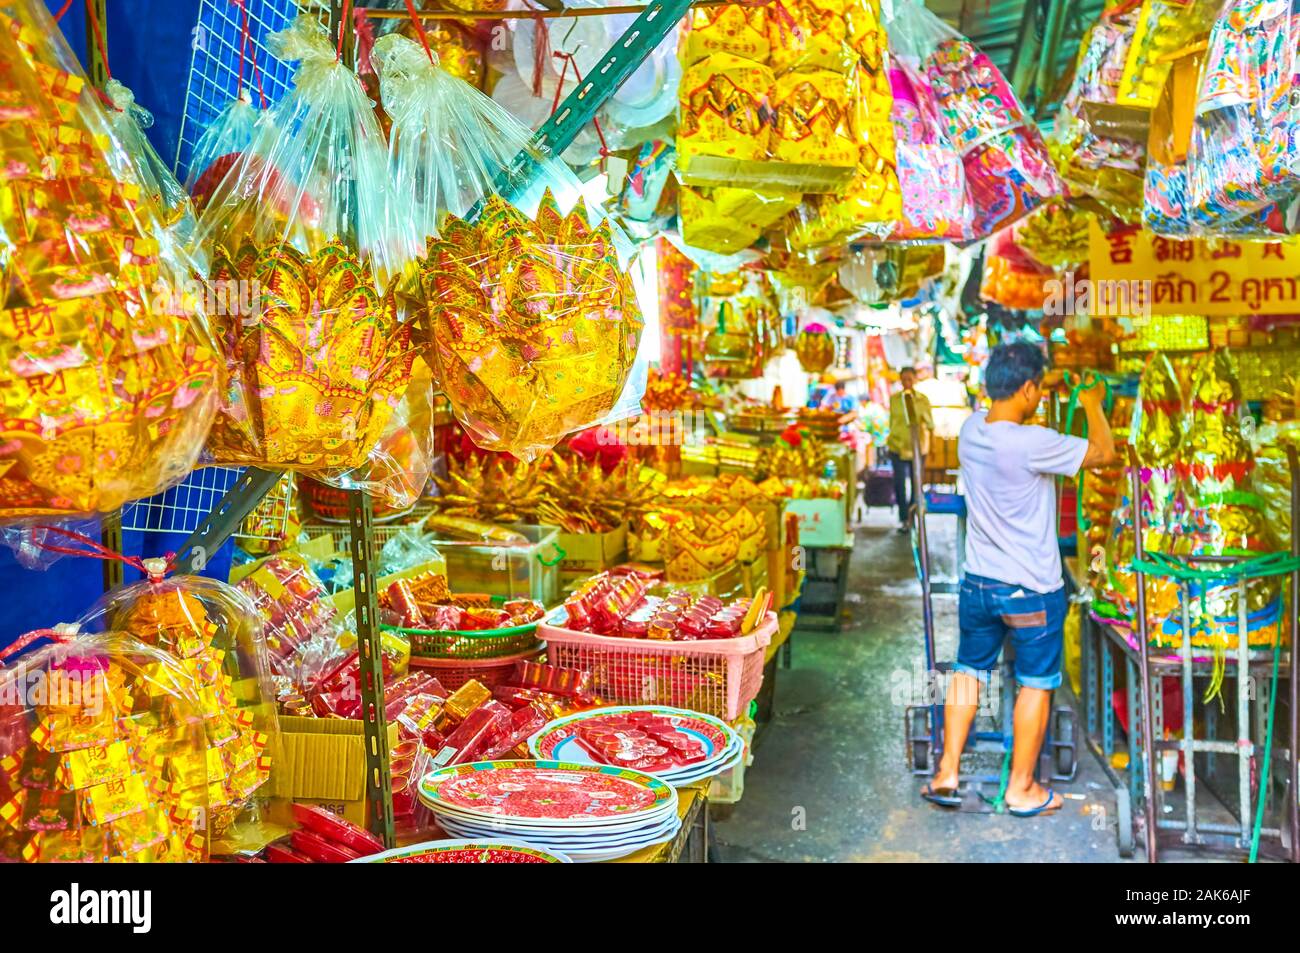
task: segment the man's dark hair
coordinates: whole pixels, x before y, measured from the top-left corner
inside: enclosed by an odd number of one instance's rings
[[[991,400],[1001,400],[1011,397],[1028,382],[1042,380],[1046,367],[1046,357],[1038,347],[1028,342],[1017,341],[996,346],[990,354],[985,373],[986,389]]]
[[[916,375],[916,371],[915,367],[909,365],[904,367],[900,369],[899,373],[900,377],[904,374],[909,373]]]

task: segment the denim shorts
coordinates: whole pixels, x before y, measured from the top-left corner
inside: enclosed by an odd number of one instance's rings
[[[1064,585],[1051,593],[1042,594],[983,577],[967,574],[962,581],[959,598],[960,641],[955,669],[987,682],[988,675],[997,665],[999,654],[1007,635],[1012,639],[1016,680],[1025,687],[1052,690],[1061,684],[1064,621],[1067,613],[1068,601]]]

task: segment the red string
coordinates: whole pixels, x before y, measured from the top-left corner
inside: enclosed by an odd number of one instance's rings
[[[583,79],[575,58],[575,54],[567,52],[554,52],[553,56],[565,59],[565,64],[556,93],[552,108],[552,116],[557,111],[560,100],[560,95],[568,68],[572,65],[578,85],[582,85]],[[593,118],[592,122],[600,143],[600,156],[604,159],[611,155],[598,118]]]
[[[65,0],[65,2],[61,9],[54,15],[56,22],[61,21],[64,15],[68,12],[74,1],[75,0]]]
[[[258,64],[256,57],[256,44],[251,44],[250,52],[251,72],[255,79],[259,96],[261,107],[264,111],[267,107],[268,103],[263,87],[262,78],[262,72]]]
[[[119,561],[126,565],[136,569],[152,581],[157,581],[162,577],[151,570],[146,560],[141,557],[124,555],[113,550],[84,534],[54,526],[42,525],[34,528],[62,536],[74,542],[82,544],[82,548],[51,543],[43,540],[36,543],[40,548],[50,552],[101,559],[107,561]],[[175,554],[170,552],[164,556],[165,566],[164,572],[169,572],[174,568]]]
[[[339,31],[337,40],[336,57],[336,63],[341,60],[344,42],[344,38],[348,29],[351,15],[351,0],[343,0],[343,2],[339,24]]]
[[[544,18],[537,16],[534,20],[534,65],[532,81],[533,95],[539,98],[542,94],[544,70],[549,60],[550,45],[549,36],[549,28]]]
[[[241,99],[244,89],[244,74],[246,53],[250,38],[247,9],[244,0],[232,0],[240,8],[241,16],[241,39],[239,51],[239,63],[237,77],[237,86],[236,97]]]
[[[416,9],[412,0],[405,0],[405,4],[413,26],[416,32],[418,38],[431,63],[435,62],[432,52],[429,46],[422,22],[418,17]]]
[[[34,643],[42,639],[49,639],[63,644],[72,640],[69,634],[51,629],[37,629],[20,636],[9,645],[0,651],[0,668],[4,667],[4,660],[24,650]]]
[[[86,0],[85,5],[87,16],[91,24],[100,56],[105,70],[105,75],[108,79],[112,78],[106,47],[99,23],[93,9],[92,0]]]

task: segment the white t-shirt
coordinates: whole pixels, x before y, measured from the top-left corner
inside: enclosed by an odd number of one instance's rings
[[[1056,526],[1056,502],[1053,475],[1072,476],[1079,471],[1088,448],[1087,440],[1035,425],[1022,425],[1007,421],[987,422],[985,410],[970,416],[960,430],[958,453],[967,510],[965,571],[1040,593],[1053,592],[1063,584]]]

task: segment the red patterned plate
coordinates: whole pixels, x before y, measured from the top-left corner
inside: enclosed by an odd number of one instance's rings
[[[508,821],[517,820],[529,826],[606,826],[624,819],[631,824],[644,824],[648,818],[676,808],[676,792],[670,785],[640,772],[608,766],[548,761],[501,761],[457,765],[430,772],[420,781],[420,798],[434,810]]]
[[[540,864],[573,862],[564,854],[531,846],[523,842],[506,840],[490,841],[453,839],[426,842],[388,851],[358,859],[352,863],[507,863]]]

